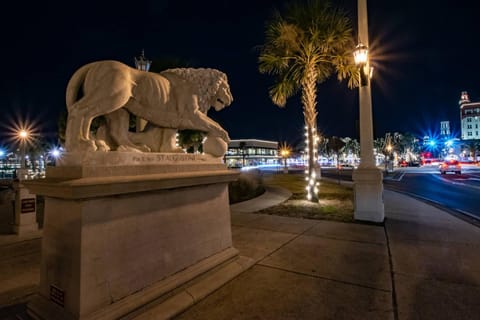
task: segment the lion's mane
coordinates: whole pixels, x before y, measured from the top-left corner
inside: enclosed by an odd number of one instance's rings
[[[209,99],[216,94],[219,88],[222,83],[228,83],[228,80],[226,74],[222,72],[215,69],[205,68],[174,68],[172,69],[168,69],[160,73],[173,73],[183,78],[189,82],[196,84],[198,91],[198,99],[199,109],[202,113],[206,113],[210,107],[210,103]]]

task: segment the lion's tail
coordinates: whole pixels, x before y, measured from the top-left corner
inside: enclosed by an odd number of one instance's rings
[[[76,71],[71,78],[68,83],[66,91],[66,105],[69,112],[71,107],[78,99],[78,95],[79,91],[83,84],[85,80],[86,76],[92,65],[93,64],[87,64]]]

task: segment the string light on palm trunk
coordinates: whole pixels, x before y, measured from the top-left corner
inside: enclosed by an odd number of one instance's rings
[[[306,147],[305,150],[306,158],[310,160],[310,152],[312,152],[312,164],[309,160],[307,163],[305,173],[306,174],[305,179],[307,182],[306,190],[307,192],[307,198],[309,201],[313,199],[318,199],[318,194],[319,190],[318,188],[319,184],[317,181],[317,176],[315,170],[315,165],[318,159],[318,152],[317,148],[319,140],[317,133],[316,127],[312,126],[309,133],[309,127],[307,124],[305,127],[305,143]],[[311,145],[309,144],[311,141]]]

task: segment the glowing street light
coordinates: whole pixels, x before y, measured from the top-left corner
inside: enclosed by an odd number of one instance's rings
[[[354,54],[354,60],[356,65],[360,66],[364,66],[367,64],[368,60],[368,47],[361,43],[359,44],[358,44],[353,54]]]
[[[60,158],[61,153],[59,149],[55,148],[53,150],[52,149],[50,153],[56,160],[59,156]]]
[[[26,140],[28,138],[29,134],[29,132],[24,129],[21,129],[18,134],[19,138],[23,140]]]

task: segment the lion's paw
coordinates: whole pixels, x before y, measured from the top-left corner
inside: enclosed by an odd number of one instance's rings
[[[206,153],[211,155],[215,157],[222,157],[226,152],[228,148],[228,144],[221,138],[220,137],[208,136],[204,143],[203,144],[203,151]]]
[[[120,145],[117,149],[117,151],[122,152],[135,152],[139,153],[146,152],[150,152],[150,148],[144,146],[144,148],[138,147],[140,148],[134,147],[133,147],[125,145]]]
[[[141,145],[136,145],[136,146],[140,151],[145,152],[151,152],[151,148],[143,144]]]
[[[105,152],[110,151],[110,148],[104,140],[95,140],[95,144],[97,148],[97,151]]]
[[[67,148],[70,152],[92,152],[97,150],[97,147],[94,141],[90,140],[79,140],[76,144]]]
[[[182,148],[178,147],[177,147],[167,152],[174,153],[185,153],[185,152]]]

